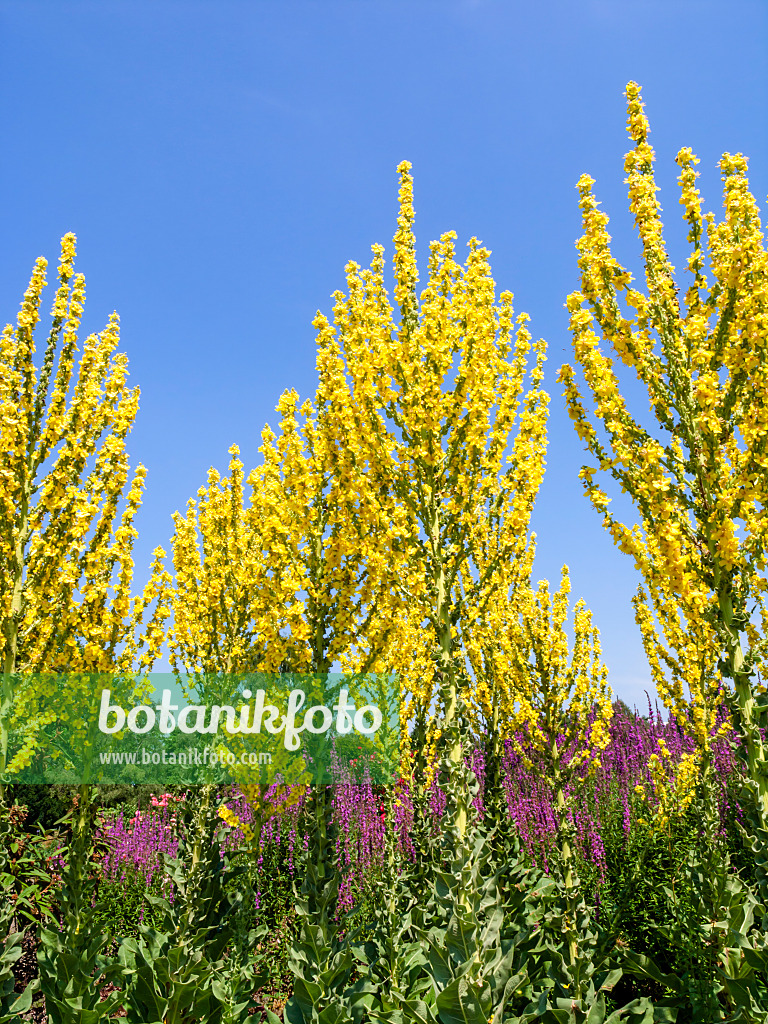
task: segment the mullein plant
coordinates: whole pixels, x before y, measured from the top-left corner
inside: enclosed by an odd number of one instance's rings
[[[702,200],[696,185],[698,159],[685,147],[677,155],[682,204],[691,250],[687,267],[693,278],[681,303],[663,238],[647,121],[637,83],[627,85],[629,135],[636,145],[625,160],[630,203],[643,246],[646,290],[632,287],[632,275],[611,255],[607,215],[600,212],[587,174],[579,182],[584,233],[578,244],[582,289],[568,298],[575,354],[595,403],[594,418],[585,409],[570,365],[560,369],[568,409],[578,433],[598,464],[580,469],[585,491],[617,546],[632,556],[644,580],[634,605],[659,695],[684,728],[692,728],[701,751],[703,773],[710,761],[712,727],[721,701],[721,676],[731,681],[733,720],[742,738],[749,784],[762,826],[768,824],[768,776],[763,771],[765,752],[759,730],[763,700],[752,676],[760,665],[768,620],[763,596],[768,588],[765,554],[768,524],[761,512],[768,488],[765,466],[768,312],[768,263],[756,203],[749,190],[744,156],[725,154],[720,162],[726,211],[722,221],[701,212]],[[613,358],[600,350],[600,338],[646,389],[657,423],[648,431],[632,416],[620,391]],[[608,511],[609,496],[592,478],[598,470],[609,472],[636,504],[641,523],[629,528]],[[606,439],[601,441],[593,419],[601,422]],[[758,613],[761,629],[751,620]]]
[[[252,994],[262,981],[252,972],[250,951],[260,936],[256,930],[243,931],[242,896],[236,885],[242,869],[234,867],[222,850],[224,826],[219,815],[219,799],[212,786],[203,786],[191,818],[188,838],[180,841],[177,857],[164,856],[166,870],[173,884],[173,900],[158,896],[149,897],[159,921],[156,927],[141,923],[137,939],[124,939],[117,951],[128,1021],[134,1024],[194,1024],[200,1020],[210,1024],[244,1024],[254,1007]],[[235,894],[227,892],[227,878]]]
[[[408,710],[421,720],[435,697],[442,705],[439,782],[448,802],[444,828],[415,859],[427,854],[437,868],[430,879],[417,870],[417,883],[391,878],[381,907],[377,941],[362,944],[361,960],[377,978],[377,1020],[394,1013],[411,1020],[503,1019],[509,991],[496,985],[513,961],[512,947],[501,940],[502,898],[487,875],[495,873],[484,835],[471,820],[477,780],[465,766],[469,735],[468,650],[460,641],[486,621],[489,637],[500,598],[523,616],[524,628],[508,630],[506,678],[496,671],[488,688],[488,666],[476,650],[473,668],[483,667],[478,704],[497,730],[517,704],[541,737],[553,776],[559,817],[566,912],[550,922],[550,935],[564,926],[567,953],[553,953],[562,968],[544,989],[533,1017],[552,1000],[567,1001],[581,1020],[605,1012],[605,992],[622,972],[584,963],[577,942],[585,934],[584,911],[573,870],[564,785],[585,758],[592,761],[606,744],[610,704],[597,640],[583,606],[576,608],[577,642],[572,665],[565,665],[562,626],[567,578],[556,601],[557,666],[548,664],[549,624],[546,592],[540,590],[537,601],[522,597],[530,567],[528,522],[543,470],[547,397],[540,388],[544,347],[539,342],[532,384],[519,417],[530,339],[522,316],[515,336],[510,294],[505,293],[497,310],[486,252],[472,239],[466,269],[455,262],[452,232],[432,245],[429,286],[417,300],[411,176],[402,164],[399,229],[395,239],[395,297],[400,307],[400,324],[395,323],[383,283],[383,249],[375,245],[371,270],[347,266],[348,296],[337,292],[333,327],[320,315],[320,361],[335,363],[349,390],[339,389],[339,402],[368,446],[364,454],[377,491],[405,511],[405,528],[394,544],[393,583],[408,601],[408,615],[401,620],[396,646],[408,652],[408,664],[393,661],[411,694]],[[560,751],[563,734],[573,747],[589,720],[591,747],[585,752]],[[458,931],[464,944],[447,964],[437,952]],[[537,671],[542,704],[540,722],[528,675]],[[521,675],[521,665],[531,647],[535,650],[534,667]],[[502,570],[512,561],[522,567],[516,577]]]
[[[530,512],[542,476],[547,397],[540,387],[545,347],[538,342],[531,389],[518,422],[531,343],[524,314],[515,321],[509,292],[497,304],[486,251],[473,238],[466,268],[455,261],[452,232],[431,246],[428,288],[417,299],[411,165],[400,164],[400,213],[395,241],[395,298],[401,313],[396,324],[383,281],[383,248],[376,245],[370,271],[347,265],[348,296],[336,292],[333,325],[318,313],[318,416],[323,432],[298,434],[295,397],[283,396],[283,433],[276,450],[266,435],[262,495],[274,493],[271,545],[289,552],[291,568],[303,570],[308,632],[303,638],[306,668],[318,672],[330,668],[333,639],[340,638],[336,655],[346,670],[397,672],[403,684],[402,720],[414,713],[425,735],[441,733],[441,784],[450,798],[449,825],[427,859],[447,865],[466,861],[473,848],[469,826],[471,794],[477,783],[463,765],[470,735],[460,693],[468,664],[460,649],[459,623],[472,607],[481,613],[492,601],[496,567],[525,550]],[[355,1019],[376,993],[348,986],[352,962],[331,921],[338,896],[338,866],[329,867],[328,798],[315,792],[306,881],[298,900],[304,922],[294,961],[298,990],[289,1012],[299,1021],[330,1013],[333,1000],[344,1019]],[[390,892],[383,904],[382,942],[397,959],[395,936],[420,884],[397,888],[405,904],[391,891],[396,881],[390,876]],[[491,554],[474,528],[479,509],[509,519],[503,543]],[[458,578],[474,545],[485,564],[476,579]],[[457,901],[471,914],[473,898],[460,887],[466,872],[457,868],[453,882]],[[429,722],[433,697],[441,702],[442,720]],[[417,768],[418,805],[424,819],[423,777]],[[447,926],[446,911],[435,908],[434,922]],[[350,500],[356,500],[365,515],[350,517]],[[521,439],[507,453],[516,423]],[[349,572],[357,558],[366,575]],[[371,611],[364,619],[354,613],[361,604]],[[297,457],[306,442],[311,460]],[[337,595],[360,596],[340,605]],[[330,459],[317,457],[321,441]],[[418,945],[422,940],[412,928],[409,937]],[[327,472],[329,489],[322,485],[322,472]]]
[[[703,851],[695,847],[688,852],[683,873],[689,895],[687,905],[680,900],[674,877],[668,891],[675,920],[677,942],[687,963],[686,976],[668,975],[663,983],[684,1007],[691,1006],[696,1020],[713,1021],[722,1019],[724,1008],[744,1014],[743,1019],[764,1020],[766,1007],[765,971],[768,966],[768,936],[756,934],[753,925],[762,910],[755,896],[729,868],[728,856],[712,856],[705,846]],[[695,803],[700,752],[684,753],[676,765],[672,765],[672,754],[661,736],[657,741],[659,754],[652,754],[649,759],[650,785],[636,785],[636,790],[643,800],[645,817],[637,822],[647,826],[653,836],[665,837],[671,851],[673,827]],[[659,982],[661,973],[650,958],[626,952],[626,961],[632,973]],[[705,827],[702,834],[705,841],[710,839],[710,829]]]
[[[140,506],[146,471],[139,465],[127,490],[129,469],[125,444],[138,408],[138,389],[127,389],[127,357],[117,352],[120,324],[115,313],[102,333],[87,338],[75,373],[79,330],[85,299],[84,277],[74,272],[75,235],[63,237],[51,326],[39,368],[34,363],[35,337],[46,280],[46,260],[37,260],[15,327],[8,324],[0,337],[0,439],[6,460],[0,480],[0,651],[3,672],[0,696],[0,804],[5,803],[5,784],[47,746],[46,727],[63,724],[74,747],[87,755],[92,746],[96,716],[82,713],[92,709],[99,679],[109,675],[111,689],[122,688],[127,699],[139,692],[134,673],[151,665],[162,641],[165,610],[151,581],[140,597],[132,598],[134,519]],[[85,905],[93,808],[92,787],[80,785],[78,809],[71,817],[72,851],[58,896],[67,902],[59,932],[43,928],[38,952],[42,985],[52,1019],[70,1020],[74,1010],[105,1016],[114,1002],[100,1000],[92,972],[101,970],[103,942],[88,934],[92,913]],[[55,975],[54,962],[65,963],[66,987]],[[69,685],[61,688],[56,677],[66,672]]]
[[[530,764],[534,756],[551,792],[557,842],[556,870],[557,892],[542,915],[542,955],[549,959],[546,979],[538,996],[537,1011],[556,1019],[558,1011],[568,1010],[570,1021],[602,1020],[606,1011],[606,996],[623,974],[613,955],[611,937],[592,919],[575,867],[575,803],[579,791],[600,766],[600,759],[610,740],[609,729],[613,711],[606,667],[602,661],[599,634],[582,599],[573,609],[573,642],[570,646],[565,627],[570,589],[569,568],[564,565],[559,590],[551,596],[547,580],[522,592],[506,626],[501,648],[515,698],[514,714],[520,728],[514,735],[519,754]],[[634,1001],[624,1011],[640,1014],[650,1012],[647,1003]],[[502,621],[506,610],[498,609]]]
[[[62,883],[57,893],[61,922],[53,921],[40,929],[37,954],[40,990],[45,998],[45,1008],[49,1024],[69,1024],[73,1021],[88,1021],[94,1024],[112,1019],[112,1014],[123,1004],[120,992],[115,990],[103,998],[101,992],[105,984],[120,981],[121,973],[117,958],[108,952],[110,937],[97,923],[97,910],[94,897],[94,879],[97,873],[97,858],[104,851],[94,840],[95,805],[90,798],[90,787],[81,787],[80,794],[82,801],[79,807],[71,812],[72,836],[62,874]]]
[[[326,676],[335,662],[347,654],[361,636],[369,636],[372,608],[392,598],[382,583],[385,558],[375,540],[384,534],[367,480],[355,456],[355,440],[348,431],[343,435],[331,412],[334,382],[321,372],[315,402],[300,403],[295,391],[287,391],[279,400],[280,432],[277,436],[267,425],[262,432],[262,463],[245,478],[237,446],[230,447],[229,477],[223,479],[211,468],[207,483],[189,503],[185,517],[176,512],[173,545],[174,579],[161,572],[156,585],[167,593],[173,616],[168,635],[173,671],[204,679],[218,674],[275,673],[286,667],[293,671]],[[244,483],[250,486],[250,497],[245,500]]]
[[[219,685],[219,676],[288,671],[306,674],[321,688],[336,660],[354,660],[357,671],[365,674],[389,634],[372,635],[372,621],[394,622],[398,595],[389,588],[384,548],[390,533],[356,452],[359,441],[338,413],[338,377],[321,364],[315,401],[301,404],[295,391],[285,392],[276,406],[281,418],[277,435],[267,426],[262,433],[262,463],[244,479],[243,466],[233,445],[229,476],[223,480],[211,469],[207,484],[189,504],[185,518],[176,514],[173,543],[174,579],[161,570],[155,586],[166,595],[173,614],[168,640],[174,672],[187,672],[203,689]],[[327,944],[332,961],[337,946],[335,908],[339,880],[330,859],[332,795],[326,779],[318,778],[310,795],[297,786],[293,799],[305,801],[310,821],[305,883],[297,883],[297,907],[306,907],[293,965],[310,993],[325,991],[327,964],[318,951],[321,938]],[[233,811],[223,811],[230,826],[246,825],[251,858],[258,859],[262,827],[274,809],[267,783],[243,779],[256,820],[242,823]],[[367,650],[355,652],[360,637],[366,638]],[[305,945],[316,950],[312,956],[300,955]],[[250,501],[245,502],[244,482],[251,488]]]
[[[423,790],[424,750],[439,734],[446,757],[444,782],[452,794],[458,837],[466,832],[468,812],[466,787],[455,785],[462,772],[467,725],[462,691],[469,664],[460,644],[460,628],[470,613],[480,614],[493,601],[494,567],[518,557],[525,547],[531,508],[543,474],[548,395],[541,390],[544,342],[532,345],[525,314],[514,317],[511,292],[496,295],[486,250],[473,238],[465,266],[456,261],[453,231],[430,245],[427,287],[418,295],[411,164],[401,163],[398,228],[394,238],[394,299],[400,314],[396,315],[384,284],[384,247],[374,244],[371,267],[363,270],[353,261],[346,266],[347,293],[334,292],[333,323],[318,313],[318,368],[337,384],[332,398],[336,415],[359,442],[354,456],[365,472],[379,508],[379,527],[390,535],[391,556],[385,570],[390,590],[401,603],[375,609],[369,638],[390,637],[387,646],[371,666],[399,674],[404,741],[408,720],[416,721],[414,749],[417,783]],[[476,528],[478,515],[503,512],[511,528],[490,557]],[[466,569],[476,553],[484,568],[474,579]],[[535,356],[529,392],[523,397],[531,349]],[[434,702],[439,704],[441,718],[434,716]]]
[[[504,534],[515,529],[514,521],[503,507],[490,509],[490,515],[479,516],[476,528],[479,543],[475,549],[475,556],[467,574],[471,580],[490,563],[493,567],[492,575],[494,599],[485,609],[474,609],[463,624],[461,638],[471,669],[470,677],[465,682],[463,693],[474,735],[485,738],[482,753],[482,798],[485,812],[495,822],[494,843],[501,858],[515,840],[513,823],[508,813],[507,796],[503,782],[503,753],[505,744],[519,727],[516,676],[508,671],[510,648],[521,638],[510,633],[509,624],[519,612],[529,587],[537,535],[531,534],[529,542],[513,561],[494,562],[496,551],[505,544]]]
[[[28,766],[41,742],[41,730],[57,719],[82,732],[82,722],[69,712],[92,702],[93,673],[129,673],[137,666],[150,665],[162,641],[163,607],[157,603],[147,622],[142,621],[157,595],[151,582],[140,597],[132,598],[134,520],[140,506],[146,470],[139,465],[130,483],[125,441],[138,409],[139,390],[127,388],[127,358],[118,352],[119,322],[115,313],[102,333],[86,338],[77,368],[78,335],[85,299],[84,277],[74,271],[75,235],[63,236],[50,328],[39,368],[34,364],[35,336],[46,279],[46,260],[38,258],[15,325],[8,324],[0,336],[0,446],[5,454],[0,486],[0,654],[2,665],[0,700],[0,799],[9,773]],[[54,674],[62,672],[73,673],[65,700]],[[19,734],[15,751],[9,749],[9,731]]]
[[[702,212],[694,153],[687,147],[678,152],[680,199],[692,249],[686,265],[693,278],[681,301],[663,238],[648,123],[636,82],[627,84],[628,132],[635,146],[625,160],[630,206],[642,241],[646,290],[632,287],[632,275],[611,254],[607,215],[599,211],[588,174],[579,180],[584,233],[578,244],[582,288],[568,298],[575,355],[595,404],[594,417],[586,412],[570,365],[560,369],[569,415],[597,465],[580,469],[585,491],[617,546],[632,556],[644,580],[633,603],[658,692],[671,712],[696,739],[698,750],[689,767],[699,775],[698,797],[705,828],[702,877],[713,881],[702,897],[713,919],[738,911],[723,895],[729,864],[718,843],[711,748],[725,679],[732,688],[725,691],[745,764],[745,799],[751,807],[752,829],[744,836],[762,872],[762,900],[768,896],[765,873],[768,847],[768,760],[761,730],[766,725],[766,691],[753,680],[764,656],[768,615],[765,604],[767,520],[762,513],[768,489],[765,461],[768,315],[768,260],[755,201],[749,189],[744,156],[725,154],[720,162],[725,212],[722,221]],[[601,338],[624,365],[633,369],[647,393],[656,422],[649,431],[634,418],[621,394],[613,358],[600,350]],[[598,470],[610,473],[635,503],[640,522],[630,528],[608,510],[609,496],[592,478]],[[719,971],[728,966],[727,949],[721,951]]]
[[[207,483],[189,503],[185,517],[176,513],[173,546],[174,576],[160,569],[155,583],[173,611],[168,637],[173,672],[194,678],[198,694],[217,697],[224,684],[228,703],[232,701],[232,680],[253,673],[303,672],[306,683],[324,690],[333,664],[348,655],[360,636],[369,636],[373,610],[395,600],[384,582],[382,544],[388,535],[378,521],[378,506],[373,502],[368,481],[355,457],[355,438],[334,418],[333,379],[321,371],[315,401],[300,403],[295,391],[283,393],[277,407],[281,417],[277,436],[267,425],[262,432],[262,462],[246,477],[237,446],[230,448],[229,476],[223,479],[211,468]],[[370,656],[357,664],[361,673],[367,671]],[[260,780],[262,798],[266,797],[267,783]],[[242,778],[244,785],[255,784],[252,778]],[[244,484],[251,492],[246,500]]]
[[[235,460],[223,485],[213,473],[197,508],[191,503],[185,520],[178,516],[174,553],[176,580],[169,600],[175,613],[170,635],[172,658],[197,673],[276,669],[287,661],[294,670],[326,674],[336,658],[352,671],[396,671],[403,677],[417,714],[424,718],[435,694],[443,703],[443,780],[451,795],[456,838],[464,840],[470,803],[462,769],[466,724],[460,724],[460,682],[466,667],[459,650],[458,623],[469,608],[484,609],[493,599],[494,568],[525,549],[530,510],[542,476],[547,397],[541,389],[543,342],[535,344],[536,363],[512,455],[506,454],[520,409],[531,343],[524,314],[515,321],[509,292],[496,303],[486,251],[473,239],[466,268],[455,262],[452,232],[432,246],[429,286],[417,300],[411,176],[405,163],[401,171],[400,217],[395,243],[395,295],[402,316],[396,325],[383,283],[383,250],[376,246],[370,272],[348,266],[349,297],[335,293],[334,325],[317,315],[319,388],[313,408],[288,392],[279,403],[281,434],[263,433],[263,463],[249,479],[255,495],[249,508],[243,507],[241,466]],[[482,544],[474,529],[478,507],[509,517],[504,543],[489,557],[476,581],[458,580],[469,549]],[[315,818],[309,855],[317,878],[310,906],[325,898],[329,800],[321,788],[312,801]],[[310,958],[303,961],[307,985],[317,984]],[[198,531],[204,535],[202,557],[197,546]],[[306,942],[317,922],[307,920]],[[388,432],[387,422],[396,425],[398,439]]]
[[[508,633],[510,639],[508,671],[516,687],[517,716],[525,731],[528,749],[537,753],[554,797],[554,809],[557,820],[561,872],[570,916],[566,918],[569,966],[576,968],[578,957],[574,917],[578,884],[573,872],[573,800],[575,786],[599,765],[601,754],[610,741],[609,725],[613,711],[606,666],[602,663],[599,633],[592,625],[591,616],[582,599],[574,607],[572,651],[564,627],[568,616],[569,570],[564,566],[559,590],[551,597],[547,581],[541,581],[535,591],[531,587],[522,603],[519,619],[509,624]],[[578,772],[581,767],[588,769],[586,774]]]

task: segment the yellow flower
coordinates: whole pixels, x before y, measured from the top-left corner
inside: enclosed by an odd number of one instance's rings
[[[698,160],[687,146],[678,153],[680,200],[689,230],[691,283],[681,303],[664,242],[647,122],[638,83],[627,84],[627,128],[634,146],[625,159],[630,205],[641,241],[646,272],[646,291],[630,287],[631,276],[612,255],[607,216],[599,210],[592,178],[584,174],[578,184],[584,231],[577,244],[582,288],[567,298],[575,356],[594,404],[594,414],[587,411],[571,366],[563,366],[558,375],[574,427],[602,472],[608,472],[636,504],[638,524],[629,528],[608,512],[609,495],[593,481],[595,471],[585,466],[580,474],[585,491],[617,546],[632,556],[644,580],[633,603],[656,687],[664,703],[704,750],[710,749],[722,699],[718,660],[725,654],[735,678],[744,659],[733,600],[735,592],[754,604],[766,633],[765,566],[756,556],[768,543],[768,519],[756,513],[768,496],[768,462],[763,454],[768,430],[768,305],[765,301],[768,259],[755,200],[748,188],[745,158],[727,154],[721,159],[725,212],[722,222],[701,213],[702,201],[696,185]],[[646,391],[654,421],[648,429],[626,408],[610,353],[617,355]],[[750,719],[751,687],[742,675],[736,686],[745,723]],[[764,812],[768,818],[768,782],[762,780]],[[763,748],[752,722],[750,747]],[[763,651],[755,646],[759,669]]]

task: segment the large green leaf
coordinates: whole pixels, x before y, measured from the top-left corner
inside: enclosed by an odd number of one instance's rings
[[[465,977],[455,978],[455,980],[438,994],[436,1002],[440,1024],[488,1024],[492,1009],[491,990],[490,985],[487,981],[477,986]]]

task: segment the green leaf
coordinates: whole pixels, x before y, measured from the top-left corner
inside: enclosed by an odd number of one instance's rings
[[[492,1010],[490,985],[487,981],[480,987],[473,984],[464,976],[453,980],[436,998],[440,1024],[487,1024]]]
[[[285,1005],[284,1012],[284,1024],[307,1024],[307,1020],[298,1002],[292,996]]]
[[[338,1004],[327,1007],[316,1016],[317,1024],[352,1024],[352,1018],[344,1006]]]
[[[402,1008],[402,1019],[410,1024],[435,1024],[436,1019],[431,1010],[423,1000],[413,1000],[405,998],[397,991],[393,991],[393,995]]]
[[[625,950],[622,961],[625,965],[626,972],[641,977],[649,977],[676,992],[684,992],[684,985],[680,978],[672,974],[666,974],[661,971],[651,958]]]
[[[768,967],[768,950],[763,950],[759,951],[744,945],[743,949],[744,957],[747,963],[754,971],[758,972],[765,973]]]
[[[430,971],[431,976],[435,983],[436,992],[442,990],[449,984],[453,977],[453,972],[450,960],[444,947],[432,941],[430,945],[428,956]]]
[[[482,949],[485,950],[498,943],[501,929],[504,919],[504,913],[502,907],[497,906],[492,913],[482,935]]]
[[[477,928],[476,923],[468,924],[462,923],[457,916],[453,916],[445,933],[445,943],[446,947],[456,962],[463,963],[471,959],[475,953],[476,945],[475,939]]]
[[[604,1024],[605,1018],[605,994],[601,991],[595,1001],[590,1008],[584,1024]]]
[[[623,975],[623,970],[620,968],[615,968],[610,971],[599,988],[603,991],[611,992]]]

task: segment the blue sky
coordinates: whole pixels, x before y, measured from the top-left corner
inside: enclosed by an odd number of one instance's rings
[[[627,207],[622,164],[627,145],[623,89],[630,78],[642,84],[673,262],[681,265],[684,242],[675,183],[677,149],[689,144],[700,157],[706,208],[721,209],[717,160],[724,150],[748,155],[753,190],[762,204],[768,190],[768,6],[763,1],[595,0],[530,3],[494,0],[182,0],[0,0],[1,170],[0,321],[14,319],[35,258],[44,254],[55,268],[60,236],[71,230],[78,236],[77,268],[87,276],[86,332],[99,330],[117,309],[133,382],[141,387],[141,408],[128,448],[149,470],[136,550],[137,583],[143,583],[153,547],[170,544],[171,517],[204,482],[209,465],[226,470],[228,446],[239,443],[247,469],[257,463],[260,432],[286,387],[310,396],[315,390],[313,318],[318,308],[329,314],[347,260],[368,264],[372,242],[391,248],[397,205],[397,163],[406,158],[414,165],[417,244],[423,259],[430,240],[454,228],[461,248],[473,234],[488,245],[497,286],[515,292],[515,307],[532,315],[532,331],[549,343],[546,386],[552,396],[548,468],[532,524],[540,537],[535,574],[557,584],[562,563],[570,564],[574,598],[584,596],[601,631],[611,685],[622,699],[642,705],[650,680],[630,602],[638,580],[630,560],[617,551],[584,498],[576,475],[583,460],[554,375],[571,353],[564,300],[578,285],[574,243],[580,228],[575,182],[585,170],[595,177],[619,258],[635,268],[639,247]]]

